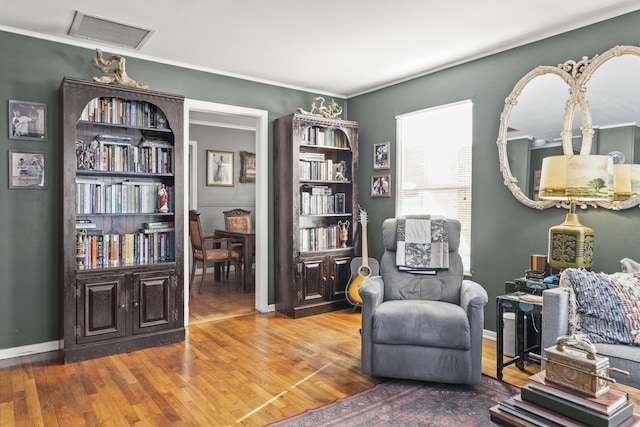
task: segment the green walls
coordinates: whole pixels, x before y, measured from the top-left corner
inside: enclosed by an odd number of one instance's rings
[[[360,200],[368,209],[370,256],[380,257],[382,251],[380,229],[383,218],[394,217],[394,198],[370,198],[368,186],[372,172],[373,143],[391,141],[391,173],[395,176],[395,115],[466,99],[474,101],[472,277],[488,289],[491,300],[486,309],[485,328],[495,330],[494,297],[504,291],[504,282],[522,275],[531,253],[545,253],[548,227],[562,222],[566,212],[556,209],[537,211],[521,205],[505,187],[499,170],[496,143],[499,121],[505,98],[519,78],[538,65],[551,65],[600,53],[615,44],[640,44],[640,11],[615,19],[468,63],[348,100],[349,119],[360,121]],[[8,118],[8,99],[47,103],[48,109],[48,140],[44,142],[8,140],[7,119],[0,120],[0,192],[0,350],[58,340],[58,198],[61,191],[58,180],[57,89],[64,76],[89,79],[98,73],[89,63],[94,51],[0,31],[0,95],[0,117]],[[183,95],[187,98],[267,110],[270,122],[269,167],[273,168],[272,121],[301,107],[308,107],[315,94],[129,58],[126,69],[133,78],[148,84],[154,90]],[[596,231],[596,254],[594,269],[610,272],[619,270],[619,260],[624,257],[640,259],[640,211],[636,208],[621,212],[591,209],[580,213],[581,221]],[[46,152],[48,189],[44,190],[8,190],[7,152],[11,149],[40,150]],[[273,260],[269,259],[269,287],[273,290]],[[269,209],[273,209],[273,182],[270,177]]]
[[[349,118],[360,123],[359,143],[360,153],[360,182],[368,183],[372,172],[372,144],[391,140],[391,173],[395,176],[395,115],[471,98],[474,104],[474,123],[471,267],[474,279],[483,285],[489,292],[490,300],[485,312],[485,328],[495,331],[495,296],[504,293],[504,282],[523,275],[528,266],[529,254],[546,253],[548,227],[562,223],[567,212],[553,208],[541,211],[525,207],[516,200],[504,185],[498,162],[497,141],[500,115],[506,98],[520,78],[538,65],[556,65],[570,59],[579,60],[584,55],[591,57],[615,45],[640,43],[640,12],[636,12],[618,18],[478,60],[374,92],[349,99]],[[620,270],[619,260],[626,257],[640,260],[640,211],[636,208],[620,212],[591,208],[579,213],[582,223],[594,229],[596,233],[594,271],[614,272]],[[379,258],[383,251],[380,234],[381,224],[385,218],[394,216],[395,199],[371,199],[366,188],[361,186],[360,201],[367,207],[369,215],[369,255]]]
[[[46,41],[0,31],[0,56],[5,59],[0,62],[0,118],[0,270],[0,350],[58,340],[58,248],[59,212],[58,200],[61,190],[58,179],[58,88],[64,76],[88,79],[102,74],[91,66],[90,59],[96,51]],[[191,99],[265,110],[269,116],[269,168],[272,168],[272,123],[275,118],[294,112],[298,107],[308,107],[317,94],[258,83],[131,58],[127,58],[127,70],[131,77],[149,85],[152,90],[181,95]],[[8,103],[9,99],[46,103],[48,107],[48,140],[44,142],[8,140]],[[46,176],[49,187],[45,190],[8,190],[7,152],[12,149],[41,150],[46,153]],[[270,271],[269,287],[273,290],[273,267]],[[270,177],[269,192],[273,195],[273,182]],[[273,254],[273,242],[270,238],[269,253]],[[272,211],[273,198],[269,197],[269,206]],[[336,99],[341,105],[345,100]]]

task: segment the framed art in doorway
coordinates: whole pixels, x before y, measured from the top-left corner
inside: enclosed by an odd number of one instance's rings
[[[212,150],[207,150],[207,186],[234,186],[234,153],[232,152]]]

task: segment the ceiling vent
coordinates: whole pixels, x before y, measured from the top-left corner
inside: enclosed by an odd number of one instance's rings
[[[81,38],[118,45],[139,50],[148,40],[153,35],[155,31],[117,22],[103,18],[89,15],[77,11],[68,33],[69,35]]]

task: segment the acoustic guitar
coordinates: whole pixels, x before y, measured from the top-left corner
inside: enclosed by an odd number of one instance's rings
[[[361,207],[359,207],[359,221],[362,226],[362,257],[357,257],[353,258],[350,265],[351,275],[349,283],[345,292],[346,298],[349,303],[354,306],[361,305],[362,300],[358,292],[361,283],[367,278],[371,276],[375,276],[379,274],[379,264],[376,259],[368,257],[367,236],[367,230],[368,216],[366,211]]]

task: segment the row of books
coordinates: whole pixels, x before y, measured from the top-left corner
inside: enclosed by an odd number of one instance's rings
[[[300,215],[307,215],[334,214],[345,214],[345,193],[340,193],[332,194],[331,188],[324,186],[307,186],[300,194]]]
[[[304,142],[309,145],[314,145],[330,147],[344,148],[348,148],[348,142],[346,134],[340,130],[332,127],[326,127],[312,126],[306,130],[304,137]]]
[[[151,173],[173,173],[174,167],[174,147],[166,141],[155,141],[143,140],[138,146],[132,145],[131,138],[126,137],[98,135],[93,141],[78,141],[77,158],[77,169],[82,170]]]
[[[76,247],[76,253],[83,256],[76,259],[77,269],[143,264],[150,264],[171,261],[175,261],[175,232],[172,226],[164,229],[142,229],[137,233],[115,234],[91,234],[84,232],[79,232],[79,237],[84,247]]]
[[[339,232],[340,230],[338,224],[324,227],[306,228],[300,228],[300,252],[319,251],[333,249],[340,247]]]
[[[158,193],[161,187],[160,183],[141,181],[123,181],[119,183],[106,183],[97,178],[84,177],[76,179],[76,214],[112,214],[153,213],[157,212],[160,202]],[[173,211],[174,190],[172,186],[164,186],[168,194],[168,205],[169,211]]]
[[[81,120],[93,122],[150,128],[156,128],[161,129],[168,128],[168,122],[162,110],[153,104],[142,101],[130,100],[114,97],[101,97],[92,99],[85,107],[81,116]]]
[[[499,403],[499,410],[538,426],[547,427],[582,427],[586,426],[597,427],[621,427],[640,426],[640,414],[634,414],[634,406],[626,392],[613,388],[597,397],[584,394],[547,380],[544,370],[529,377],[529,383],[521,388],[520,393]]]
[[[334,162],[333,160],[329,159],[321,161],[310,161],[301,159],[299,162],[299,175],[301,180],[312,180],[335,181],[347,181],[347,171],[346,162]]]

